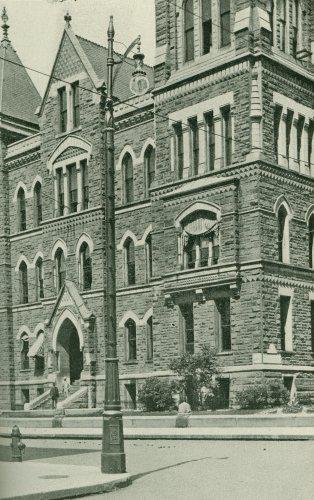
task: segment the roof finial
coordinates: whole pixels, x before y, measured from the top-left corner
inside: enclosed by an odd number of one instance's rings
[[[72,19],[71,14],[70,16],[69,11],[67,11],[64,17],[65,22],[66,20],[66,25],[69,29],[70,26],[70,23]]]
[[[9,41],[8,34],[9,27],[8,22],[8,17],[6,7],[3,7],[3,9],[1,17],[3,22],[2,26],[3,32],[3,37],[2,41]]]

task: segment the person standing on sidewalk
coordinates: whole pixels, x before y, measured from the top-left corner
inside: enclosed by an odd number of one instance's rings
[[[54,381],[53,385],[50,390],[50,395],[52,402],[52,409],[56,409],[58,400],[59,398],[59,391],[57,387],[55,382]]]

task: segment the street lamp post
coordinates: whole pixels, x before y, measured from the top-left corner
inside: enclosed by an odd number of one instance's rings
[[[122,473],[126,471],[126,465],[124,449],[122,415],[121,411],[118,364],[116,338],[116,308],[115,243],[115,190],[114,181],[115,177],[114,160],[114,130],[113,97],[112,89],[113,79],[114,54],[113,50],[114,34],[113,18],[111,15],[108,30],[107,81],[105,100],[105,165],[101,167],[105,169],[105,243],[106,288],[105,307],[105,316],[106,336],[105,347],[106,351],[105,364],[105,401],[103,417],[103,429],[101,463],[101,471],[105,473]]]
[[[135,39],[127,49],[120,61],[115,61],[113,48],[114,36],[113,16],[110,16],[108,31],[107,86],[102,88],[102,101],[101,105],[105,112],[104,137],[104,152],[103,193],[105,200],[104,208],[105,228],[105,235],[104,253],[106,284],[105,307],[104,306],[105,316],[104,320],[105,328],[105,347],[106,351],[105,362],[105,400],[103,418],[103,429],[101,463],[101,471],[105,473],[122,473],[126,471],[126,463],[124,450],[123,427],[120,398],[118,359],[117,355],[116,322],[116,277],[115,254],[115,173],[114,140],[113,85],[119,71],[118,68],[113,78],[113,68],[115,64],[121,64],[133,47],[137,44],[138,50],[134,57],[136,67],[130,83],[131,93],[138,95],[142,95],[148,90],[149,84],[143,68],[144,55],[140,52],[140,36]]]

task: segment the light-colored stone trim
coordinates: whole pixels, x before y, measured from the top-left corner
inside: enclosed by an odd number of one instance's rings
[[[25,138],[8,145],[7,150],[6,156],[6,160],[10,159],[16,156],[24,154],[28,151],[39,148],[41,145],[41,134],[39,133]]]

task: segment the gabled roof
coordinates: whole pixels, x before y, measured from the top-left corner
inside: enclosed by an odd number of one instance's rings
[[[73,307],[80,316],[83,321],[88,321],[93,315],[91,311],[87,308],[83,300],[74,283],[69,280],[65,280],[65,282],[59,293],[57,298],[52,312],[49,318],[45,322],[48,327],[51,324],[58,312],[66,307]]]
[[[42,103],[40,111],[41,112],[48,94],[51,83],[54,79],[53,76],[57,61],[61,51],[64,38],[67,36],[71,42],[87,73],[91,79],[96,89],[101,87],[102,83],[106,85],[107,67],[107,48],[77,35],[73,32],[71,26],[67,24],[62,35],[58,50],[51,74]],[[130,58],[126,58],[122,65],[118,65],[116,70],[119,69],[119,73],[115,82],[113,91],[115,96],[119,98],[119,100],[123,101],[128,99],[134,97],[130,90],[129,85],[132,74],[135,68],[134,60]],[[153,68],[147,65],[143,65],[150,83],[150,88],[153,88]],[[121,55],[115,52],[117,61],[121,60]]]
[[[5,39],[1,41],[0,50],[0,114],[15,120],[30,123],[38,127],[38,120],[35,114],[36,109],[41,102],[41,98],[31,79],[16,52],[12,46],[9,40]]]

